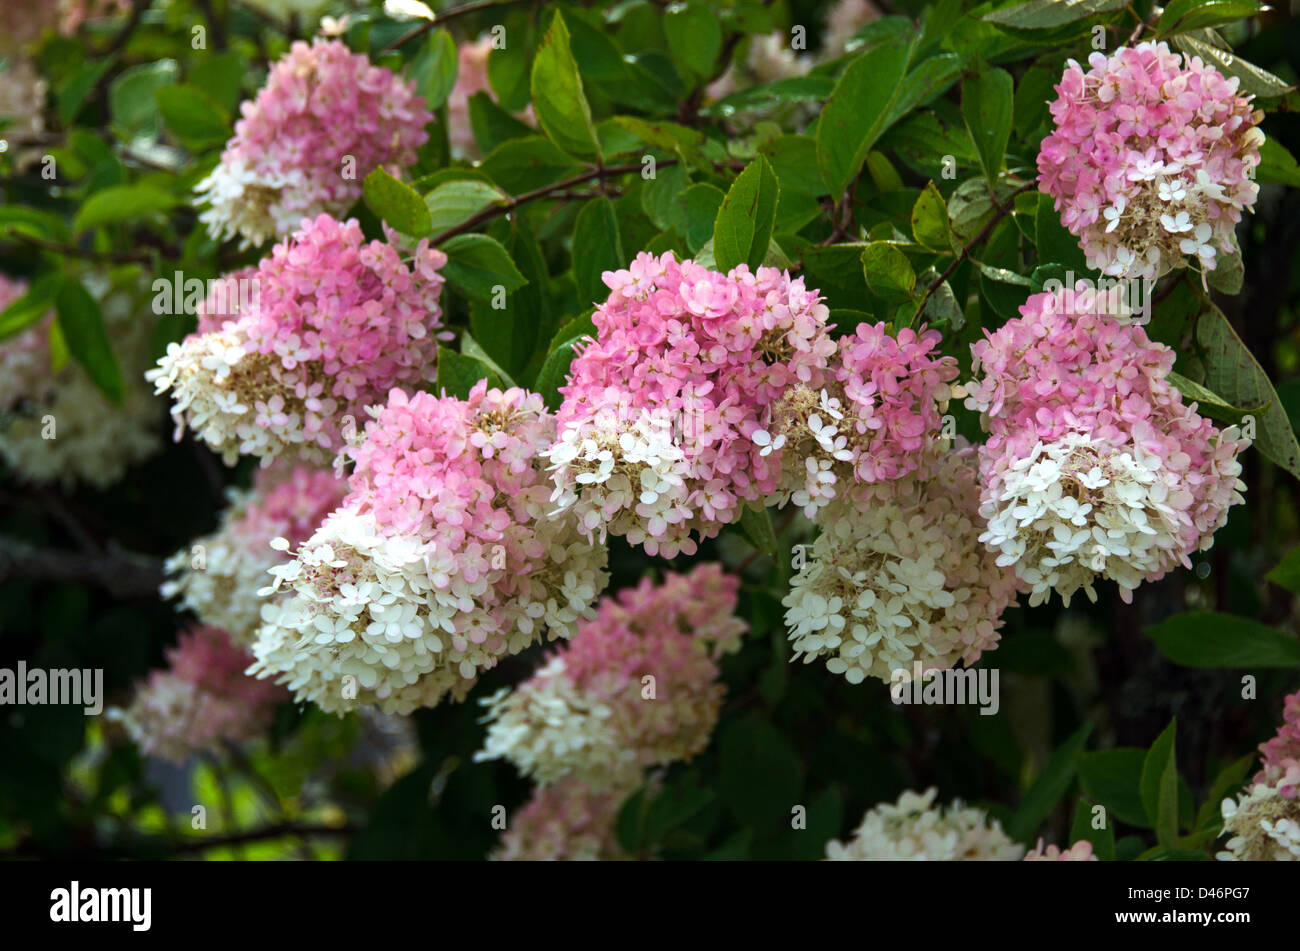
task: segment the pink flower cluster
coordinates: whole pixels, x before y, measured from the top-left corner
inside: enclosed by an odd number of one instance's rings
[[[810,382],[791,386],[778,400],[772,412],[771,432],[761,431],[754,438],[764,448],[782,449],[783,475],[780,490],[771,501],[782,504],[791,500],[810,517],[837,495],[837,484],[872,484],[900,478],[914,472],[921,463],[924,449],[939,435],[941,409],[952,395],[949,385],[958,375],[956,360],[936,353],[942,335],[935,330],[903,328],[895,337],[881,324],[859,324],[855,333],[841,337],[830,368],[824,374],[814,374]]]
[[[219,752],[223,741],[241,741],[254,737],[268,727],[274,708],[288,697],[283,689],[244,674],[252,658],[221,629],[195,624],[180,634],[177,644],[167,652],[168,668],[152,671],[128,708],[109,710],[110,717],[122,723],[142,751],[181,763],[194,752]]]
[[[1157,278],[1177,267],[1197,265],[1203,270],[1214,270],[1218,252],[1231,253],[1235,247],[1233,232],[1244,210],[1252,209],[1259,190],[1252,178],[1260,160],[1262,112],[1252,112],[1249,98],[1238,95],[1238,79],[1227,79],[1195,56],[1186,61],[1162,42],[1121,48],[1109,57],[1094,51],[1088,73],[1071,59],[1051,105],[1056,130],[1043,141],[1038,160],[1040,190],[1052,197],[1066,227],[1081,240],[1089,265],[1108,275]]]
[[[1235,426],[1221,431],[1187,404],[1168,377],[1176,356],[1170,348],[1150,340],[1141,327],[1117,322],[1078,305],[1067,315],[1061,291],[1030,296],[1019,316],[971,347],[977,379],[967,387],[967,407],[981,412],[991,437],[981,449],[982,514],[989,525],[981,539],[1032,588],[1031,604],[1041,603],[1056,589],[1066,601],[1080,587],[1094,598],[1093,581],[1100,576],[1115,579],[1126,601],[1140,582],[1156,579],[1177,565],[1190,566],[1189,555],[1212,545],[1212,534],[1225,523],[1230,505],[1242,502],[1238,452],[1246,445]],[[1081,288],[1075,302],[1090,300]]]
[[[484,748],[475,759],[505,758],[542,784],[573,776],[598,789],[633,787],[645,768],[690,758],[706,747],[717,719],[724,689],[718,682],[717,657],[737,648],[747,625],[734,616],[739,583],[714,564],[703,564],[688,574],[668,574],[658,586],[644,578],[639,586],[602,600],[595,618],[580,624],[575,637],[515,691],[503,690],[485,700],[490,724]]]
[[[1300,785],[1280,783],[1287,775],[1296,776],[1300,768],[1300,690],[1285,699],[1284,706],[1283,723],[1279,728],[1277,735],[1260,746],[1262,769],[1254,778],[1255,784],[1280,785],[1279,793],[1285,798],[1293,799],[1300,795]]]
[[[624,796],[622,790],[595,790],[573,779],[566,779],[552,785],[536,787],[529,801],[512,817],[498,847],[490,857],[498,861],[615,861],[628,858],[617,842],[616,821]]]
[[[362,54],[353,54],[343,42],[318,38],[310,45],[299,40],[273,67],[256,100],[242,104],[241,117],[216,169],[195,188],[206,208],[200,216],[215,239],[239,236],[244,247],[290,232],[302,218],[343,212],[361,196],[363,179],[379,165],[406,166],[429,137],[424,127],[433,119],[413,84],[372,63]]]
[[[434,378],[441,316],[439,301],[445,255],[421,240],[408,267],[395,247],[380,241],[365,242],[357,221],[342,223],[322,214],[274,249],[245,280],[257,281],[257,305],[249,312],[212,328],[225,314],[203,311],[201,331],[174,345],[148,375],[160,393],[172,389],[178,438],[186,423],[232,465],[241,453],[268,459],[295,451],[308,460],[327,460],[343,446],[349,426],[354,432],[365,407],[381,401],[392,385],[417,385]]]
[[[578,620],[588,616],[605,581],[605,551],[580,538],[570,519],[548,517],[550,487],[538,455],[554,439],[555,423],[539,396],[519,389],[490,390],[481,381],[465,400],[392,390],[385,405],[370,407],[363,440],[345,451],[355,463],[346,500],[302,546],[293,562],[275,567],[266,595],[287,586],[289,598],[268,605],[254,650],[262,676],[280,676],[301,699],[310,699],[328,711],[346,711],[351,701],[380,704],[386,712],[402,712],[437,703],[445,694],[462,697],[479,673],[548,634],[567,638]],[[288,550],[287,538],[275,545]]]
[[[627,269],[602,275],[612,293],[592,317],[598,334],[574,359],[559,414],[559,440],[549,454],[556,484],[554,499],[561,509],[572,509],[587,533],[623,535],[652,554],[694,553],[696,536],[711,537],[739,516],[741,506],[776,491],[781,473],[780,458],[754,441],[775,402],[792,386],[813,381],[825,368],[836,347],[826,330],[827,308],[799,280],[773,268],[760,267],[755,275],[743,264],[724,275],[687,260],[640,253]]]
[[[282,460],[256,472],[250,492],[232,491],[232,503],[215,533],[200,538],[171,557],[166,565],[170,580],[162,586],[163,597],[179,596],[182,606],[194,612],[204,623],[225,629],[241,645],[251,644],[261,623],[263,599],[257,593],[265,586],[266,574],[280,559],[270,545],[274,538],[285,538],[294,547],[306,541],[343,499],[348,483],[331,471],[291,465]]]
[[[1093,852],[1091,843],[1086,840],[1080,840],[1068,849],[1062,850],[1053,843],[1044,847],[1044,841],[1040,838],[1035,849],[1028,852],[1024,857],[1023,861],[1098,861],[1097,857]]]

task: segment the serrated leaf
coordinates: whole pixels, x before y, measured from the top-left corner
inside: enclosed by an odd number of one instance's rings
[[[1101,13],[1114,11],[1124,7],[1128,0],[1031,0],[1026,3],[993,11],[984,15],[982,19],[987,22],[1024,29],[1050,29]]]
[[[747,166],[732,184],[718,211],[713,230],[713,253],[718,270],[725,272],[743,262],[753,271],[761,264],[767,252],[774,226],[779,197],[779,187],[775,174],[766,158],[760,155]]]
[[[609,292],[602,279],[603,272],[620,269],[625,263],[614,205],[609,198],[601,196],[584,203],[577,216],[572,237],[572,253],[574,277],[578,290],[580,304],[584,305],[607,297]]]
[[[910,300],[916,285],[916,274],[905,254],[892,244],[881,241],[868,244],[862,251],[862,266],[865,279],[872,292],[886,301],[898,303]]]
[[[722,28],[716,12],[702,3],[694,3],[670,7],[663,19],[663,27],[669,48],[675,61],[685,65],[697,79],[705,79],[713,75],[715,63],[721,51],[723,40]]]
[[[899,96],[911,54],[910,44],[901,43],[896,45],[884,45],[868,50],[852,60],[839,79],[824,106],[817,127],[818,164],[831,195],[838,198],[858,175],[869,151],[897,117],[892,111]]]
[[[424,199],[429,215],[429,230],[436,234],[461,224],[492,205],[506,203],[508,197],[492,184],[474,179],[464,179],[442,183],[426,194]]]
[[[999,68],[994,67],[981,70],[976,76],[963,82],[961,100],[962,115],[976,150],[984,176],[990,182],[996,181],[1002,169],[1014,114],[1014,84],[1010,74]]]
[[[503,246],[493,238],[479,234],[462,234],[451,238],[441,244],[440,248],[447,256],[448,260],[442,274],[452,286],[472,299],[489,301],[500,287],[507,293],[524,285],[526,281]]]
[[[1189,401],[1196,401],[1199,414],[1219,421],[1234,424],[1241,422],[1245,415],[1260,415],[1266,410],[1268,404],[1247,408],[1233,407],[1225,400],[1205,387],[1171,370],[1167,378],[1183,395]]]
[[[1196,320],[1196,340],[1205,356],[1206,378],[1201,382],[1213,392],[1220,394],[1230,405],[1246,407],[1267,406],[1267,410],[1255,419],[1257,431],[1254,446],[1267,457],[1296,477],[1300,479],[1300,444],[1270,380],[1233,329],[1227,319],[1217,307],[1212,306]]]
[[[533,62],[530,85],[534,107],[541,127],[548,137],[567,153],[585,157],[598,155],[598,144],[590,110],[576,62],[571,51],[569,33],[561,13],[556,12],[550,28],[542,40]]]
[[[481,380],[487,379],[489,387],[501,387],[502,382],[488,366],[474,357],[453,351],[440,345],[438,352],[437,388],[459,399],[466,399],[474,386]]]
[[[932,181],[927,184],[914,205],[911,217],[911,223],[913,235],[918,244],[929,250],[945,253],[952,253],[952,235],[949,227],[947,203]]]
[[[365,203],[375,214],[401,233],[416,237],[426,237],[430,231],[430,213],[423,198],[410,186],[393,176],[381,165],[368,174],[363,183],[363,192]]]
[[[1215,668],[1300,667],[1300,640],[1252,620],[1216,612],[1194,611],[1177,614],[1154,626],[1147,628],[1145,632],[1167,658],[1183,666]]]
[[[1202,39],[1187,35],[1174,36],[1174,44],[1184,52],[1199,57],[1208,64],[1214,66],[1227,75],[1238,77],[1243,92],[1265,97],[1276,97],[1285,95],[1295,88],[1275,75],[1225,50],[1221,49]]]
[[[1251,0],[1170,0],[1157,22],[1155,30],[1158,37],[1165,38],[1173,34],[1228,23],[1255,16],[1264,9],[1264,5]]]

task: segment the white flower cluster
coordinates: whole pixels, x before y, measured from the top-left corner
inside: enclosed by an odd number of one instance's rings
[[[1038,443],[1030,454],[1011,463],[1002,475],[1003,492],[986,502],[979,509],[989,526],[979,539],[996,552],[999,566],[1017,566],[1018,575],[1031,587],[1030,605],[1045,603],[1053,590],[1059,591],[1067,607],[1072,594],[1081,587],[1096,602],[1093,582],[1098,578],[1113,578],[1124,591],[1136,588],[1150,573],[1160,570],[1182,545],[1178,535],[1178,513],[1172,496],[1185,494],[1170,486],[1175,480],[1162,471],[1161,460],[1135,447],[1133,452],[1119,452],[1095,443],[1088,434],[1076,432],[1050,444]]]
[[[1275,784],[1255,783],[1236,801],[1230,798],[1222,801],[1223,835],[1230,837],[1216,857],[1222,861],[1300,861],[1300,798],[1284,796],[1281,791],[1282,783]],[[1300,769],[1293,769],[1292,782],[1300,781]]]
[[[968,665],[997,643],[1001,612],[1015,600],[1015,582],[976,541],[981,525],[976,515],[978,492],[970,449],[942,454],[931,478],[914,475],[872,486],[861,486],[826,509],[821,519],[822,531],[783,601],[795,658],[803,654],[805,663],[827,656],[827,668],[856,684],[871,676],[889,682],[895,670],[911,671],[916,660],[927,669],[947,669],[963,659]]]
[[[883,803],[868,811],[853,837],[846,844],[832,839],[827,845],[827,859],[839,861],[1019,861],[1024,853],[1024,847],[1012,841],[1005,833],[997,820],[991,820],[984,811],[963,805],[959,800],[946,807],[933,807],[937,789],[931,788],[923,794],[904,790],[896,804]]]
[[[168,578],[159,590],[163,598],[179,598],[180,607],[191,611],[205,623],[224,629],[238,643],[246,647],[260,625],[262,602],[257,592],[265,586],[266,574],[279,560],[269,547],[259,559],[245,546],[236,545],[224,529],[229,523],[232,514],[237,513],[253,498],[253,492],[231,488],[228,492],[229,506],[220,530],[198,539],[189,547],[180,549],[164,562]]]
[[[38,390],[27,392],[12,412],[0,412],[0,456],[8,466],[32,482],[58,482],[64,485],[85,484],[103,490],[119,480],[130,467],[156,453],[162,445],[159,407],[139,376],[149,361],[151,335],[149,322],[135,319],[133,299],[127,289],[112,290],[89,274],[84,281],[100,301],[104,321],[121,368],[124,385],[124,403],[118,407],[109,402],[79,363],[70,359],[56,374],[44,369]],[[22,367],[6,366],[13,376],[0,386],[27,375]]]
[[[848,435],[855,421],[846,422],[842,401],[824,389],[818,391],[803,385],[790,387],[775,406],[773,427],[782,433],[774,437],[765,430],[756,431],[752,437],[764,456],[790,446],[789,458],[803,459],[803,472],[783,472],[781,488],[767,499],[768,503],[783,506],[789,502],[801,508],[807,518],[812,519],[836,497],[837,485],[845,475],[851,484],[855,454],[848,444]]]
[[[545,786],[567,776],[596,791],[626,785],[634,785],[640,773],[635,749],[619,746],[618,734],[612,723],[613,710],[577,688],[566,672],[564,658],[557,655],[535,672],[526,690],[503,688],[481,702],[489,709],[482,722],[490,722],[483,749],[475,753],[475,762],[501,758],[508,759],[526,776]]]
[[[252,455],[267,460],[296,448],[307,458],[327,459],[331,436],[320,429],[320,420],[337,412],[337,400],[323,395],[324,386],[318,361],[299,363],[293,370],[282,368],[280,355],[256,353],[236,325],[229,323],[219,331],[191,335],[182,343],[171,343],[156,367],[144,374],[155,385],[157,394],[172,390],[172,416],[176,424],[175,438],[179,439],[187,425],[231,466],[243,455]]]
[[[543,453],[557,482],[551,498],[558,512],[572,510],[575,521],[588,538],[604,544],[608,533],[625,536],[632,545],[643,545],[664,533],[669,525],[680,525],[693,514],[683,503],[687,493],[685,478],[689,470],[683,450],[675,443],[672,422],[666,415],[640,410],[634,420],[625,421],[619,412],[599,412],[592,420],[562,428],[556,443]],[[676,554],[665,541],[659,544],[664,556]]]
[[[408,713],[419,707],[435,705],[445,694],[462,700],[481,671],[492,667],[502,655],[516,653],[539,639],[541,626],[553,636],[570,637],[578,620],[591,614],[591,606],[604,583],[605,550],[583,543],[564,520],[537,519],[536,532],[549,560],[545,569],[516,579],[516,595],[507,604],[495,604],[492,573],[468,577],[437,550],[413,536],[387,536],[378,530],[374,516],[344,508],[331,515],[291,562],[272,568],[273,584],[259,592],[266,597],[287,585],[292,596],[263,606],[264,624],[252,649],[257,661],[249,670],[261,676],[276,676],[301,700],[310,700],[327,712],[344,712],[356,705],[375,703],[385,712]]]
[[[296,230],[304,217],[312,217],[331,210],[328,192],[308,179],[301,169],[290,167],[255,170],[239,158],[220,163],[194,187],[205,207],[200,214],[200,220],[216,240],[223,241],[240,236],[240,248],[259,245],[278,235],[289,234]],[[290,195],[295,201],[285,201]]]

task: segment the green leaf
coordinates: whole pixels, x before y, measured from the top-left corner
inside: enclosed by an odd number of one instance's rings
[[[893,244],[881,241],[868,244],[862,251],[862,267],[866,282],[874,294],[889,302],[900,303],[910,300],[916,285],[916,274],[906,256]]]
[[[477,92],[468,101],[471,126],[475,140],[485,153],[491,151],[504,142],[516,139],[529,138],[535,134],[535,130],[528,125],[514,118],[499,107],[486,92]]]
[[[85,103],[86,97],[96,86],[104,75],[114,64],[116,57],[108,57],[82,66],[61,88],[57,97],[57,110],[62,123],[69,125],[74,121]]]
[[[1170,0],[1156,24],[1156,35],[1163,38],[1173,34],[1228,23],[1255,16],[1264,9],[1264,5],[1251,0]]]
[[[208,53],[190,68],[188,75],[188,84],[201,90],[222,108],[228,115],[237,110],[242,97],[242,87],[247,65],[237,52],[228,51],[223,53]]]
[[[694,184],[677,195],[671,207],[669,225],[681,233],[686,243],[687,249],[693,254],[697,252],[713,237],[716,220],[725,196],[721,190],[710,184]]]
[[[747,166],[732,184],[718,211],[713,230],[713,251],[718,270],[725,272],[744,262],[752,271],[760,265],[765,257],[774,228],[779,196],[779,187],[775,174],[766,158],[760,155]]]
[[[574,354],[573,349],[580,342],[597,334],[589,315],[570,322],[558,331],[535,382],[534,391],[542,395],[548,407],[555,411],[562,402],[557,388],[565,383]]]
[[[416,237],[426,237],[430,231],[430,212],[423,199],[415,189],[393,176],[380,165],[367,175],[363,183],[364,200],[368,208],[399,232]]]
[[[1208,311],[1200,315],[1196,325],[1196,340],[1204,355],[1205,379],[1200,382],[1212,391],[1221,395],[1230,405],[1245,407],[1268,406],[1267,410],[1255,419],[1257,435],[1253,444],[1262,454],[1300,479],[1300,443],[1272,384],[1263,370],[1219,309],[1211,305]]]
[[[1259,148],[1261,162],[1256,172],[1256,180],[1261,183],[1276,183],[1300,187],[1300,167],[1291,153],[1279,142],[1274,138],[1267,138]]]
[[[1225,400],[1205,387],[1171,370],[1167,377],[1188,401],[1196,401],[1199,414],[1216,420],[1232,424],[1240,423],[1245,415],[1260,415],[1266,410],[1268,404],[1247,408],[1234,407]]]
[[[1185,53],[1199,57],[1209,65],[1216,67],[1227,76],[1235,76],[1240,80],[1242,92],[1264,97],[1276,97],[1285,95],[1295,88],[1273,74],[1244,60],[1232,53],[1222,49],[1205,40],[1188,35],[1174,36],[1174,44]]]
[[[1160,735],[1149,750],[1144,761],[1139,787],[1148,822],[1156,831],[1158,843],[1164,848],[1174,847],[1178,831],[1178,780],[1175,749],[1176,718]]]
[[[1257,753],[1252,751],[1225,767],[1220,772],[1211,785],[1205,800],[1196,816],[1196,828],[1200,830],[1221,823],[1221,801],[1233,794],[1244,784],[1246,777],[1257,758]]]
[[[102,320],[99,304],[80,282],[73,279],[63,279],[55,296],[59,324],[70,353],[83,367],[94,384],[113,404],[121,406],[126,395],[120,369]]]
[[[1113,861],[1115,856],[1114,826],[1111,821],[1106,821],[1101,829],[1093,828],[1093,805],[1081,798],[1077,801],[1069,840],[1071,845],[1081,840],[1089,841],[1093,847],[1093,851],[1100,861]]]
[[[1082,750],[1092,730],[1091,724],[1085,724],[1052,753],[1050,758],[1023,799],[1012,820],[1007,823],[1006,832],[1012,839],[1029,842],[1051,810],[1070,787],[1076,773],[1078,756]]]
[[[73,231],[79,234],[91,228],[141,218],[153,213],[167,211],[178,203],[176,198],[168,192],[149,186],[137,185],[112,186],[96,192],[82,205],[74,219]]]
[[[771,827],[778,822],[788,823],[792,807],[798,803],[802,785],[801,761],[783,734],[766,721],[751,713],[733,721],[722,730],[719,742],[720,772],[718,786],[721,798],[743,824],[758,828]]]
[[[179,68],[176,62],[170,59],[161,59],[154,62],[127,68],[113,80],[109,88],[109,105],[113,125],[123,137],[128,139],[137,134],[151,136],[157,129],[158,106],[155,96],[157,90],[176,81],[179,74]]]
[[[1215,268],[1207,273],[1207,280],[1210,287],[1227,294],[1239,294],[1244,286],[1244,264],[1240,248],[1234,248],[1233,252],[1226,254],[1221,252],[1217,255]]]
[[[497,188],[489,183],[474,179],[461,179],[440,184],[424,196],[429,216],[429,231],[436,234],[461,224],[492,205],[506,203],[507,197]]]
[[[578,213],[572,238],[574,276],[578,291],[580,305],[606,298],[609,292],[602,279],[602,273],[621,268],[626,264],[613,204],[609,198],[602,196],[586,202]]]
[[[995,67],[982,70],[973,78],[962,83],[961,111],[968,131],[975,146],[985,178],[990,182],[995,182],[1002,169],[1014,114],[1014,94],[1012,77],[1004,70]]]
[[[549,185],[576,174],[582,166],[546,138],[536,137],[515,139],[503,143],[491,152],[480,165],[480,169],[509,194],[516,195]]]
[[[460,234],[440,244],[440,248],[447,256],[448,260],[442,271],[446,280],[459,291],[474,300],[490,300],[499,288],[508,293],[524,285],[526,281],[503,246],[493,238],[480,234]]]
[[[932,180],[922,192],[914,205],[911,217],[912,232],[917,243],[926,249],[947,254],[952,252],[952,237],[949,225],[947,204]]]
[[[598,145],[589,105],[583,90],[583,84],[570,48],[569,34],[562,15],[557,12],[550,28],[539,46],[531,72],[531,89],[534,106],[540,125],[548,137],[567,153],[584,157],[598,155]]]
[[[787,104],[794,103],[827,100],[835,86],[835,80],[829,76],[815,74],[806,76],[786,78],[748,88],[729,95],[700,111],[707,116],[729,116],[742,112],[760,111]]]
[[[1276,567],[1266,575],[1265,579],[1295,593],[1300,593],[1300,546],[1291,550]]]
[[[1000,9],[984,15],[981,19],[992,23],[1024,29],[1050,29],[1100,13],[1117,10],[1125,6],[1127,0],[1032,0],[1019,5]]]
[[[461,355],[476,360],[488,369],[495,379],[493,385],[499,386],[503,389],[518,386],[512,378],[486,351],[470,333],[463,333],[461,341]]]
[[[710,78],[714,72],[714,65],[721,51],[723,40],[722,28],[715,10],[702,3],[693,3],[682,7],[670,7],[663,20],[663,27],[670,51],[675,61],[686,66],[698,80]]]
[[[512,113],[521,111],[528,105],[530,92],[529,84],[530,44],[508,43],[504,47],[492,49],[488,59],[488,77],[490,86],[496,95],[498,104],[504,109]]]
[[[839,198],[858,175],[869,151],[897,117],[892,111],[899,96],[912,50],[907,43],[876,46],[853,59],[836,84],[821,113],[816,134],[819,168],[832,196]]]
[[[0,312],[0,342],[20,333],[41,319],[51,311],[62,279],[58,273],[45,274],[33,282],[25,293],[13,301]]]
[[[1079,777],[1084,790],[1096,801],[1106,807],[1109,814],[1108,823],[1116,819],[1140,827],[1150,827],[1140,792],[1140,782],[1147,751],[1133,748],[1120,748],[1079,755],[1078,764]]]
[[[670,122],[653,122],[631,116],[617,116],[611,121],[648,145],[679,155],[684,162],[701,171],[707,172],[712,171],[712,163],[700,152],[706,140],[703,134],[693,129]]]
[[[738,526],[744,536],[756,550],[771,557],[776,561],[782,561],[779,551],[777,538],[770,514],[766,508],[758,509],[746,505],[742,508]]]
[[[470,390],[481,380],[487,379],[490,387],[500,387],[503,383],[490,368],[479,360],[467,355],[456,352],[439,345],[438,356],[437,389],[463,400],[468,397]]]
[[[891,110],[888,126],[892,124],[917,107],[928,104],[948,89],[956,80],[961,70],[962,58],[954,54],[942,54],[925,60],[911,70],[904,80],[898,96]]]
[[[202,90],[188,85],[170,85],[157,89],[154,95],[164,122],[171,131],[188,147],[195,150],[226,141],[231,134],[229,115]]]
[[[1300,666],[1300,640],[1252,620],[1216,612],[1194,611],[1177,614],[1145,630],[1160,652],[1175,663],[1191,667],[1221,668],[1292,667]]]
[[[415,81],[417,90],[429,111],[435,111],[444,104],[454,87],[458,72],[458,53],[455,40],[446,29],[437,29],[430,33],[420,53],[410,65],[410,78]]]

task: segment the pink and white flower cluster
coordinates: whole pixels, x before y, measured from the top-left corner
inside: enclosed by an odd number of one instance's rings
[[[181,632],[177,644],[166,652],[168,667],[153,671],[141,686],[129,707],[108,710],[109,717],[123,724],[135,743],[146,753],[181,763],[195,752],[219,752],[223,741],[237,742],[252,738],[269,727],[274,708],[288,697],[283,688],[246,676],[245,669],[252,658],[224,630],[199,623]]]
[[[1276,736],[1260,746],[1263,767],[1238,799],[1225,799],[1220,806],[1224,825],[1222,835],[1229,837],[1224,848],[1216,857],[1221,860],[1245,860],[1300,861],[1300,691],[1287,697],[1284,703],[1284,720]]]
[[[91,272],[81,278],[99,304],[123,376],[124,396],[121,406],[112,404],[77,361],[68,359],[56,369],[49,336],[56,323],[53,311],[14,337],[0,343],[0,459],[24,479],[37,483],[84,484],[103,489],[117,481],[134,465],[154,454],[162,446],[160,412],[141,376],[150,358],[151,334],[148,322],[139,319],[131,287],[115,287],[103,275]],[[27,282],[0,275],[0,312],[27,293]]]
[[[847,843],[832,839],[827,845],[827,859],[842,861],[1015,861],[1021,859],[1025,849],[1008,837],[997,820],[991,819],[983,810],[965,806],[959,799],[946,807],[932,805],[938,791],[932,787],[923,794],[904,790],[896,803],[883,803],[868,811],[853,837]]]
[[[428,138],[425,127],[433,118],[412,83],[350,51],[342,41],[317,39],[311,45],[299,41],[272,67],[266,83],[254,101],[246,101],[218,166],[196,186],[199,204],[207,206],[200,216],[212,236],[220,241],[238,235],[244,248],[290,232],[304,217],[341,214],[361,196],[364,177],[381,165],[407,166]]]
[[[259,456],[265,465],[275,456],[296,454],[307,461],[328,461],[344,444],[349,419],[356,428],[366,406],[382,402],[389,388],[399,385],[418,386],[434,378],[442,312],[439,304],[445,255],[421,240],[408,267],[394,246],[378,241],[366,243],[356,220],[341,223],[323,214],[277,245],[246,280],[257,281],[256,307],[213,328],[221,315],[203,314],[200,331],[173,345],[148,375],[160,393],[171,389],[178,439],[186,424],[231,465],[241,454]]]
[[[836,347],[827,332],[827,309],[799,278],[762,266],[754,274],[741,264],[724,275],[666,252],[660,257],[641,252],[627,269],[603,274],[611,295],[592,315],[597,334],[574,359],[558,416],[560,437],[548,454],[554,473],[557,507],[573,511],[584,531],[603,540],[608,531],[665,557],[696,551],[696,537],[711,538],[740,515],[741,506],[777,491],[781,475],[780,456],[754,439],[769,419],[771,406],[793,385],[810,382],[824,370]]]
[[[169,579],[161,588],[163,597],[178,597],[182,607],[190,610],[206,624],[222,628],[244,647],[250,647],[261,624],[264,599],[257,593],[265,586],[267,572],[283,559],[271,546],[273,538],[286,538],[293,547],[307,540],[344,498],[348,484],[331,471],[279,463],[256,471],[251,490],[230,490],[230,507],[224,512],[218,529],[176,553],[165,563]]]
[[[536,787],[529,801],[511,818],[498,846],[489,857],[494,861],[617,861],[629,858],[617,843],[616,822],[624,797],[625,790],[596,790],[572,777],[553,784]]]
[[[717,658],[737,648],[747,625],[734,616],[739,583],[714,564],[704,564],[685,575],[669,573],[658,586],[646,579],[637,587],[602,600],[595,618],[580,624],[574,637],[528,680],[514,690],[504,689],[484,700],[490,725],[478,760],[505,758],[541,785],[572,777],[597,790],[626,789],[636,785],[645,769],[691,758],[706,747],[719,713],[724,688],[718,682]]]
[[[1040,837],[1036,847],[1025,855],[1024,861],[1099,861],[1098,857],[1093,853],[1092,844],[1086,840],[1080,840],[1068,849],[1063,850],[1054,844],[1044,846],[1043,841]]]
[[[936,444],[927,451],[924,465],[910,474],[871,485],[859,485],[817,514],[821,531],[783,602],[795,657],[803,656],[805,664],[826,657],[827,668],[855,684],[872,676],[888,683],[900,675],[911,681],[916,661],[924,671],[950,668],[960,661],[970,665],[998,644],[1002,612],[1016,601],[1018,583],[978,541],[982,529],[975,451],[969,447],[945,451]]]
[[[939,331],[903,329],[893,336],[882,323],[859,325],[854,333],[840,337],[830,366],[807,382],[791,385],[773,406],[770,427],[753,435],[762,450],[780,449],[783,468],[780,488],[768,501],[778,504],[793,502],[809,517],[855,483],[867,485],[905,477],[919,468],[925,449],[940,432],[942,411],[952,394],[949,385],[958,374],[955,358],[938,355]]]
[[[1226,522],[1229,506],[1243,501],[1238,454],[1245,445],[1236,426],[1220,430],[1197,413],[1168,378],[1176,356],[1170,348],[1150,340],[1143,329],[1078,307],[1065,314],[1060,292],[1031,295],[1018,317],[973,346],[975,379],[967,388],[966,407],[980,411],[990,436],[980,450],[981,513],[988,525],[980,539],[1031,588],[1030,605],[1042,603],[1056,590],[1066,603],[1080,587],[1095,601],[1095,580],[1114,579],[1127,602],[1138,584],[1159,578],[1176,566],[1190,567],[1190,555],[1211,546],[1213,533]]]
[[[355,464],[348,497],[286,564],[275,567],[264,596],[286,588],[290,596],[268,603],[254,649],[257,673],[284,682],[296,695],[332,712],[343,712],[359,704],[377,704],[386,712],[408,713],[417,707],[434,705],[448,694],[461,700],[479,673],[544,637],[569,637],[581,619],[592,616],[595,599],[606,583],[606,551],[583,540],[570,519],[549,517],[550,486],[539,454],[555,440],[555,421],[538,396],[516,388],[503,392],[480,382],[465,400],[392,390],[385,405],[372,407],[361,443],[345,450]],[[275,543],[287,551],[287,538]]]
[[[1184,59],[1161,42],[1121,48],[1109,57],[1094,51],[1087,72],[1071,59],[1050,108],[1056,128],[1042,143],[1038,159],[1040,190],[1053,197],[1064,226],[1080,239],[1089,265],[1107,275],[1156,279],[1178,267],[1197,266],[1204,272],[1216,268],[1218,254],[1235,251],[1234,227],[1254,204],[1259,190],[1253,179],[1264,137],[1257,127],[1262,117],[1238,91],[1238,78],[1228,79],[1196,57]]]

